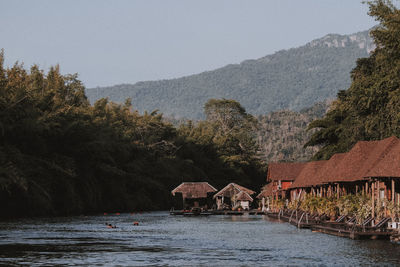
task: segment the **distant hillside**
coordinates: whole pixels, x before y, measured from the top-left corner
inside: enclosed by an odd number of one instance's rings
[[[176,79],[144,82],[139,82],[133,85],[129,84],[123,84],[110,87],[102,87],[87,89],[87,94],[91,102],[103,97],[109,97],[112,101],[122,102],[128,97],[132,98],[133,108],[143,111],[159,110],[167,115],[194,119],[203,117],[203,105],[209,98],[224,98],[237,100],[245,107],[248,112],[256,115],[278,110],[286,109],[298,111],[328,98],[334,98],[338,90],[347,89],[350,84],[350,77],[349,73],[354,66],[357,58],[366,57],[373,48],[373,43],[367,31],[349,35],[343,35],[331,34],[300,47],[282,51],[256,60],[248,60],[238,64],[229,65],[215,70]]]
[[[260,127],[258,134],[259,155],[262,160],[266,162],[287,161],[305,161],[310,160],[313,155],[320,149],[317,146],[304,148],[304,144],[306,144],[314,131],[307,132],[307,127],[310,122],[316,119],[322,118],[326,113],[329,107],[330,102],[326,101],[324,102],[316,103],[314,106],[304,109],[299,112],[284,110],[270,113],[264,116],[259,116],[258,119]]]

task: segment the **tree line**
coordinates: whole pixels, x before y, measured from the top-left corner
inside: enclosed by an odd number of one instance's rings
[[[219,188],[232,181],[256,189],[261,185],[265,176],[263,164],[254,156],[255,144],[251,130],[256,126],[254,119],[234,100],[210,100],[205,106],[207,120],[196,122],[186,122],[177,127],[166,121],[158,111],[140,113],[134,109],[129,98],[121,105],[103,98],[91,105],[87,99],[84,86],[76,75],[62,75],[58,66],[53,67],[46,73],[35,65],[28,70],[18,63],[9,68],[4,67],[4,51],[0,55],[0,203],[0,218],[27,216],[88,214],[99,212],[150,210],[168,209],[171,203],[170,190],[183,181],[207,181]]]
[[[314,159],[327,159],[335,153],[348,151],[358,140],[379,140],[394,135],[400,138],[400,10],[390,1],[379,0],[369,2],[369,15],[373,16],[380,24],[371,31],[376,47],[369,57],[358,59],[356,66],[351,73],[352,83],[348,89],[339,91],[337,98],[332,105],[330,111],[321,119],[314,121],[309,125],[309,129],[317,129],[306,145],[311,146],[319,145],[323,148],[314,155]]]

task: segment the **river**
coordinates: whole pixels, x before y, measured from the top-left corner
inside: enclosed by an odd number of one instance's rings
[[[261,266],[314,265],[320,266],[389,265],[400,265],[400,246],[386,241],[357,241],[319,233],[315,233],[305,229],[299,229],[287,223],[272,221],[261,215],[192,217],[171,216],[166,212],[150,212],[152,213],[92,216],[28,219],[0,223],[0,265],[18,265],[37,266],[45,265],[150,266],[166,265],[171,266]],[[116,224],[117,229],[108,229],[104,223]],[[140,222],[138,226],[133,225],[134,221]]]

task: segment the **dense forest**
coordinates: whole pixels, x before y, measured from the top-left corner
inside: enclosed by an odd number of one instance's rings
[[[233,99],[241,103],[250,114],[257,115],[264,115],[270,112],[286,109],[296,111],[309,107],[316,103],[321,102],[329,98],[333,99],[338,91],[348,88],[350,84],[349,72],[354,68],[357,58],[368,56],[374,45],[367,31],[354,34],[346,35],[331,34],[300,47],[279,51],[273,54],[254,60],[247,60],[239,64],[232,64],[219,69],[177,79],[154,81],[139,82],[135,84],[124,84],[112,86],[87,89],[87,94],[91,103],[100,98],[108,96],[110,100],[122,103],[129,96],[132,100],[134,107],[140,111],[158,109],[166,115],[189,119],[204,119],[202,108],[205,102],[211,98],[220,98]]]
[[[238,102],[229,100],[209,100],[205,106],[206,120],[195,123],[189,122],[176,128],[164,120],[162,115],[156,112],[139,114],[128,99],[122,104],[117,104],[101,98],[91,106],[85,95],[85,89],[75,75],[61,75],[58,66],[52,68],[46,73],[33,65],[28,72],[20,63],[8,68],[3,67],[4,57],[3,51],[0,55],[0,203],[0,218],[26,216],[86,214],[100,212],[166,209],[170,207],[170,190],[183,181],[208,181],[218,189],[230,182],[236,182],[257,190],[264,180],[265,174],[263,166],[255,156],[256,144],[254,133],[257,123]]]
[[[259,126],[257,132],[257,138],[259,150],[258,155],[263,162],[272,162],[303,161],[307,161],[311,159],[314,154],[318,152],[320,146],[309,146],[305,148],[304,145],[309,141],[311,136],[316,130],[307,130],[308,124],[314,120],[322,118],[326,113],[330,105],[331,100],[317,103],[311,107],[303,109],[299,112],[287,110],[272,112],[266,115],[261,115],[257,117]]]
[[[317,130],[306,145],[319,145],[323,148],[314,155],[314,159],[326,159],[335,153],[348,151],[358,140],[379,140],[394,135],[400,138],[400,10],[389,1],[371,1],[369,12],[380,24],[370,32],[377,46],[369,57],[358,59],[356,66],[351,73],[352,83],[348,89],[340,91],[329,112],[321,119],[312,122],[308,128]]]

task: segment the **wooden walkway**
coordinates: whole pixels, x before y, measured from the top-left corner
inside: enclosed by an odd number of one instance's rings
[[[282,221],[287,222],[299,228],[308,228],[315,232],[319,232],[342,237],[346,237],[352,239],[368,239],[372,240],[381,239],[389,239],[396,233],[391,230],[386,228],[377,228],[369,226],[362,226],[354,224],[350,224],[342,222],[321,221],[315,216],[311,216],[305,212],[297,211],[280,211],[278,212],[267,212],[267,216],[270,218]]]

